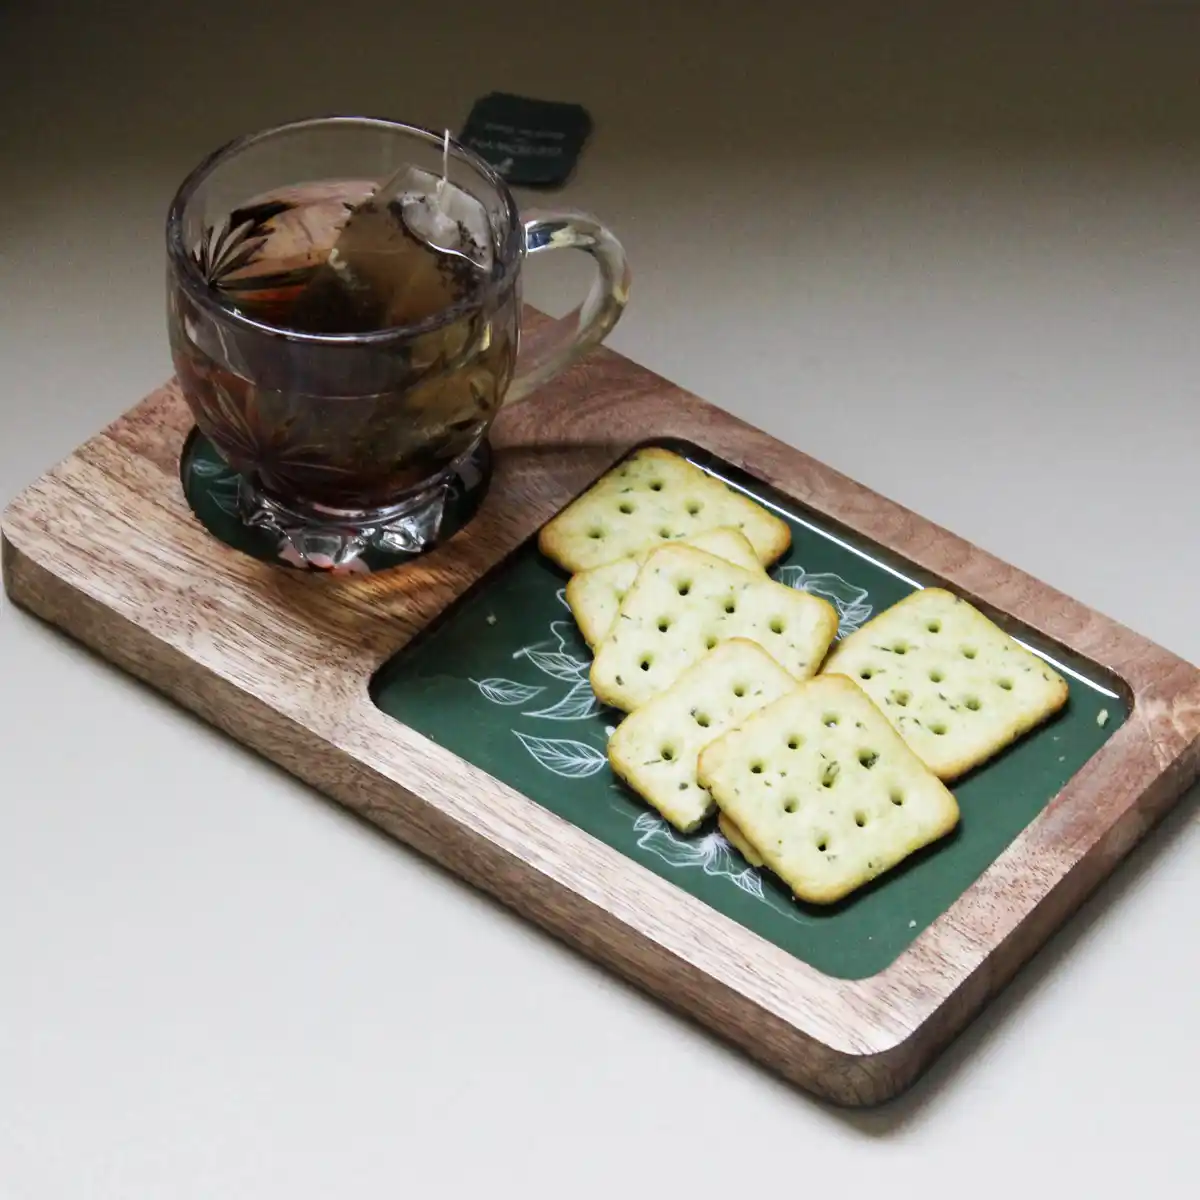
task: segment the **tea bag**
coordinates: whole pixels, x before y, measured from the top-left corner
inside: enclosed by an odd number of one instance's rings
[[[209,285],[250,316],[271,323],[286,323],[292,306],[311,284],[315,274],[325,263],[344,226],[347,213],[371,197],[373,190],[368,183],[347,183],[311,184],[279,189],[254,198],[233,210],[221,224],[208,229],[195,253],[197,264]]]
[[[486,212],[481,203],[462,188],[408,163],[351,210],[323,265],[316,271],[293,316],[304,328],[332,332],[360,332],[419,322],[458,302],[479,286],[491,267],[493,254]]]

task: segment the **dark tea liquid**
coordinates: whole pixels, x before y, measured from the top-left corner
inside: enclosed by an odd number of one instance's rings
[[[182,290],[172,295],[171,334],[176,370],[199,425],[233,467],[254,477],[267,493],[286,504],[363,511],[397,503],[445,470],[478,442],[498,406],[512,375],[517,339],[517,298],[511,285],[498,291],[486,266],[412,231],[399,198],[370,202],[372,184],[338,180],[280,190],[243,205],[202,241],[195,258],[215,298],[246,322],[194,305]],[[340,335],[335,339],[317,341],[288,334]],[[383,330],[397,332],[379,339],[356,337]]]

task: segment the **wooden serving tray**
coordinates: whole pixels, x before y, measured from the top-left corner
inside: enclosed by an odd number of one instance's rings
[[[3,574],[12,598],[251,747],[675,1007],[799,1085],[845,1104],[875,1104],[902,1091],[1200,775],[1200,671],[1158,646],[605,348],[534,397],[503,412],[493,431],[494,479],[476,518],[437,551],[386,573],[330,576],[261,562],[218,541],[196,519],[182,491],[178,462],[193,423],[173,382],[158,390],[28,488],[4,513]],[[670,445],[779,510],[793,524],[795,545],[783,568],[835,593],[845,622],[929,582],[951,587],[1068,672],[1073,691],[1066,715],[957,787],[964,833],[828,912],[807,911],[751,872],[712,834],[683,848],[600,769],[606,716],[576,691],[578,649],[555,595],[563,580],[530,546],[539,527],[633,447],[649,443]]]

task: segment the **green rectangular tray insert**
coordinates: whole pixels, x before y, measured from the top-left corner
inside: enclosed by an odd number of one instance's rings
[[[692,836],[681,836],[614,778],[606,762],[605,741],[622,715],[597,703],[587,682],[590,656],[562,599],[566,576],[541,556],[531,540],[381,670],[372,685],[380,709],[831,977],[857,979],[882,971],[973,883],[1126,719],[1128,707],[1112,684],[1054,647],[1044,647],[1020,628],[1001,621],[1012,635],[1047,658],[1070,682],[1070,701],[1059,717],[953,786],[961,811],[960,827],[952,835],[838,905],[825,909],[798,904],[768,873],[752,869],[710,824]],[[780,514],[792,525],[792,550],[770,573],[782,582],[826,596],[839,610],[843,635],[922,585],[939,582],[864,544],[751,478],[694,447],[666,445]]]

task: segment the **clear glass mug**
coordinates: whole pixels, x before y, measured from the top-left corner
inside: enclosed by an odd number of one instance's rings
[[[522,218],[506,183],[480,158],[443,134],[399,123],[360,117],[334,117],[295,122],[237,139],[208,156],[183,182],[167,214],[168,327],[176,375],[198,426],[241,477],[239,509],[246,524],[266,528],[311,565],[342,566],[370,548],[417,553],[436,542],[449,480],[481,443],[500,408],[541,386],[605,339],[627,303],[630,275],[621,244],[599,221],[575,212],[537,212]],[[447,254],[415,272],[433,292],[414,287],[389,308],[384,327],[339,305],[333,321],[315,300],[314,278],[347,211],[407,163],[474,198],[481,223],[472,227],[483,246],[476,261],[465,264]],[[521,270],[526,256],[562,247],[582,250],[595,260],[597,275],[586,301],[548,335],[520,346]]]

